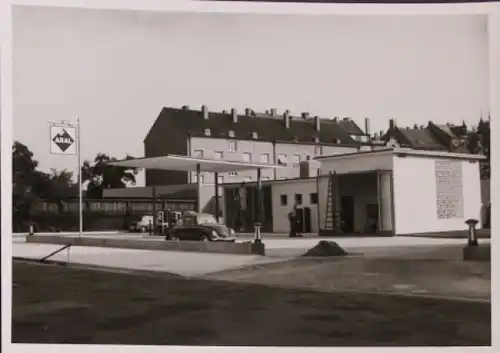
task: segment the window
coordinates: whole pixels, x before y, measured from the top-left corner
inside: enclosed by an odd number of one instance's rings
[[[196,174],[194,174],[192,180],[193,183],[197,183],[197,178]],[[202,175],[200,175],[200,183],[203,183],[204,181],[204,176]]]
[[[218,182],[219,184],[223,184],[224,182],[224,177],[222,176],[218,176]]]
[[[246,152],[242,154],[242,158],[244,162],[251,162],[251,153]]]
[[[243,180],[245,182],[251,182],[252,180],[252,178],[250,177],[244,177]]]
[[[256,132],[252,132],[252,138],[254,139],[258,139],[258,133]]]
[[[206,128],[205,130],[204,128],[204,132],[205,136],[210,136],[211,134],[211,130],[209,128]]]
[[[306,160],[310,160],[311,158],[311,156],[310,155],[306,155]]]
[[[301,160],[300,155],[297,155],[297,154],[293,156],[293,163],[295,164],[299,164]]]
[[[281,206],[287,206],[288,204],[288,198],[286,194],[281,194],[280,197],[280,202]]]
[[[228,141],[228,151],[231,152],[236,152],[237,150],[237,145],[236,141]]]
[[[295,194],[295,204],[298,205],[302,205],[302,194]]]
[[[229,172],[229,176],[233,177],[236,176],[237,176],[237,172]]]
[[[235,136],[235,132],[233,130],[229,130],[228,133],[229,137],[234,137]]]
[[[318,204],[318,194],[316,193],[310,193],[310,204]]]
[[[269,153],[262,153],[260,159],[260,163],[267,164],[271,163],[270,162],[270,157]]]
[[[203,150],[194,150],[193,153],[193,157],[196,158],[203,158]]]
[[[287,163],[287,158],[286,154],[278,154],[278,164],[281,164],[286,165]]]
[[[214,154],[214,159],[221,160],[223,159],[223,152],[217,151]]]

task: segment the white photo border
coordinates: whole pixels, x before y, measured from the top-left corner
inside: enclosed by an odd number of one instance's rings
[[[7,153],[12,147],[13,106],[12,99],[12,6],[33,6],[153,11],[276,14],[331,15],[345,14],[362,15],[435,15],[488,14],[489,52],[489,87],[492,131],[500,131],[500,103],[500,3],[421,4],[334,4],[215,2],[208,2],[169,0],[9,0],[1,2],[0,12],[1,40],[0,44],[1,112],[1,167],[2,175],[1,180],[2,210],[1,214],[2,238],[2,351],[7,352],[82,352],[90,349],[94,352],[162,352],[228,352],[271,351],[304,352],[311,350],[329,352],[332,348],[303,348],[205,347],[122,346],[118,345],[61,345],[11,344],[12,246],[12,157]],[[499,140],[494,138],[492,144],[491,164],[493,178],[500,172]],[[492,299],[492,344],[498,343],[493,334],[498,327],[495,313],[496,301]],[[496,258],[500,255],[500,246],[492,241],[492,270],[498,266]],[[491,186],[491,195],[494,210],[500,190],[498,183],[493,182]],[[375,352],[385,352],[387,348],[333,348],[338,351],[346,351],[369,350]],[[497,276],[492,276],[492,297],[499,292]],[[433,348],[395,348],[399,350],[404,349],[408,351],[433,351]],[[500,229],[500,220],[492,216],[492,230]],[[469,351],[493,351],[493,348],[458,348]],[[439,348],[440,351],[457,352],[457,347]]]

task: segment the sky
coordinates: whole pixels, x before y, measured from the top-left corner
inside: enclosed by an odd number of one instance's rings
[[[427,121],[476,124],[481,114],[487,116],[489,107],[488,92],[488,54],[487,21],[485,16],[416,16],[298,15],[188,13],[18,7],[13,10],[13,56],[14,139],[26,144],[34,153],[41,169],[47,171],[51,168],[76,170],[77,162],[75,157],[51,155],[49,148],[49,121],[80,119],[82,159],[93,159],[99,151],[121,159],[127,154],[137,157],[143,156],[143,140],[163,106],[179,107],[186,105],[198,109],[204,104],[214,111],[235,108],[242,113],[246,107],[259,111],[276,108],[281,112],[288,109],[296,116],[305,111],[321,117],[350,116],[363,128],[365,117],[369,117],[372,131],[387,130],[389,118],[394,118],[400,126],[426,125]],[[145,179],[141,173],[137,185],[142,185]]]

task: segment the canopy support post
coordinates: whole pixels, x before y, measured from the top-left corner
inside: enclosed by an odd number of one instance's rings
[[[256,210],[256,214],[254,226],[255,232],[254,243],[257,244],[261,244],[262,242],[261,234],[262,218],[262,187],[261,172],[261,168],[257,168],[257,177]]]
[[[215,195],[215,216],[218,224],[220,222],[220,218],[219,215],[220,211],[219,200],[219,183],[218,179],[219,173],[215,171],[214,175]]]
[[[199,162],[196,166],[197,188],[197,212],[198,214],[202,212],[201,201],[201,165]]]

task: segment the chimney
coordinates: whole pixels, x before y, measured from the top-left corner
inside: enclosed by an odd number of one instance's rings
[[[289,110],[286,110],[283,115],[284,123],[286,128],[289,129],[290,127],[290,114]]]
[[[182,108],[182,110],[189,110],[190,109],[188,105],[183,105]]]
[[[315,127],[316,131],[318,131],[319,133],[320,129],[320,118],[317,116],[314,117]]]
[[[309,113],[307,112],[303,112],[301,115],[303,119],[308,119],[309,117]]]
[[[202,105],[201,109],[203,118],[206,120],[210,119],[209,118],[208,109],[206,105]]]
[[[222,114],[227,115],[228,115],[228,111],[227,110],[223,110],[222,113]]]
[[[231,109],[231,111],[232,119],[233,123],[237,123],[238,121],[238,119],[237,110],[235,108]]]
[[[251,114],[251,109],[250,108],[246,108],[245,110],[245,114],[246,116],[250,116]]]
[[[395,126],[395,122],[394,119],[390,119],[389,122],[389,130],[394,130]]]
[[[413,124],[415,125],[413,126],[415,130],[418,130],[418,125],[417,124]]]
[[[367,117],[365,117],[365,134],[369,135],[370,133],[370,119]]]
[[[271,116],[275,116],[273,117],[277,116],[277,110],[276,108],[272,108],[270,111]]]

